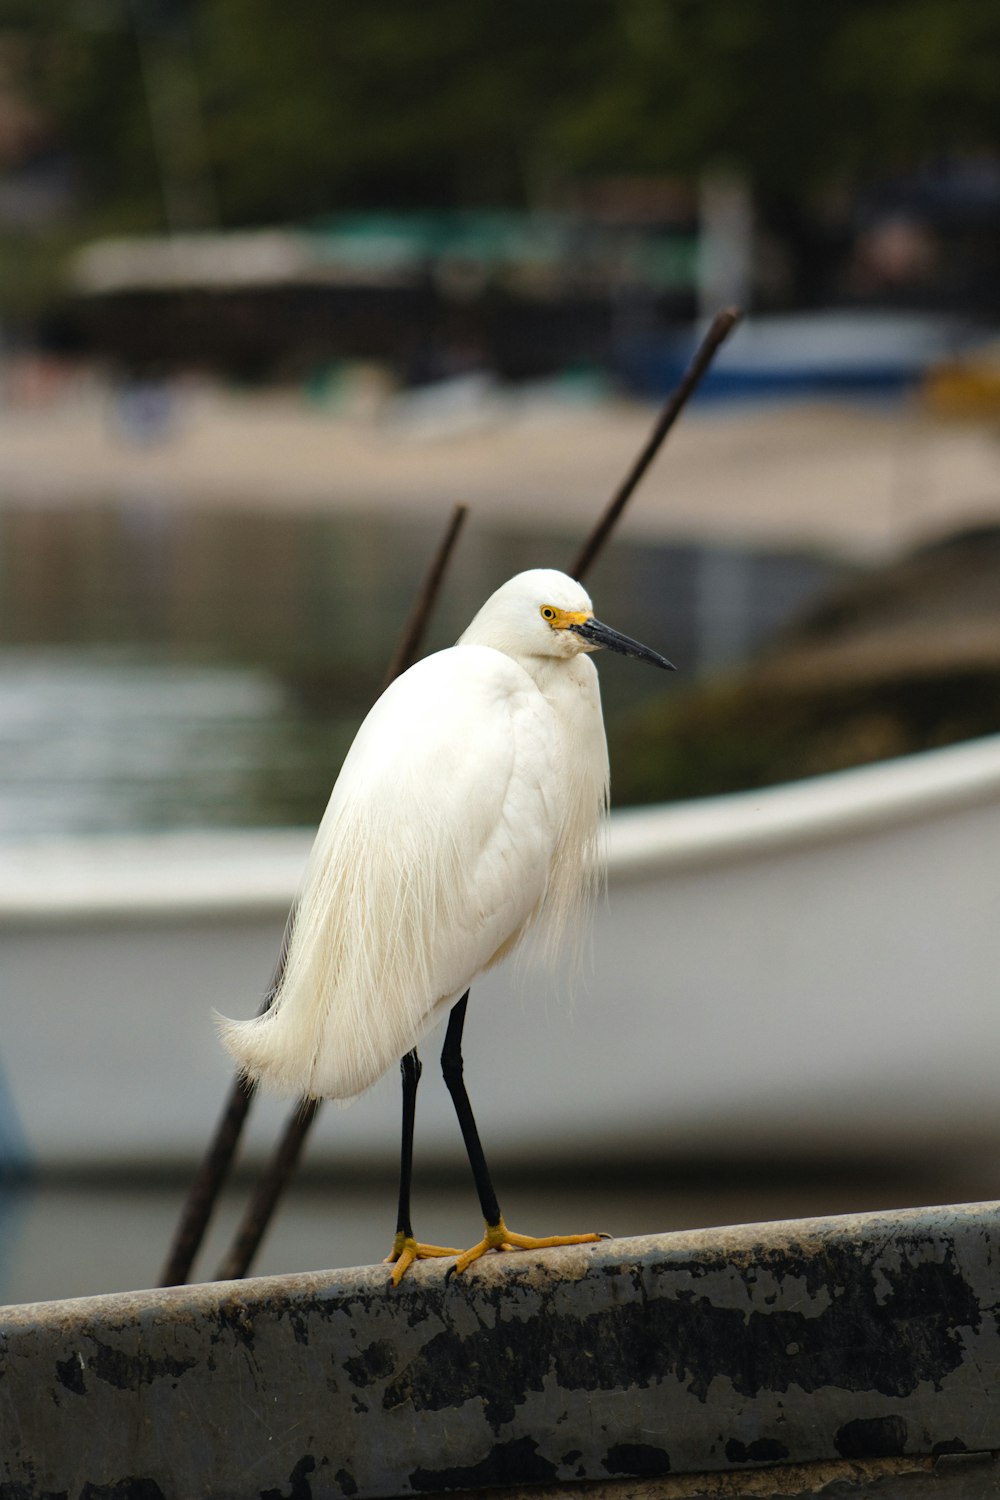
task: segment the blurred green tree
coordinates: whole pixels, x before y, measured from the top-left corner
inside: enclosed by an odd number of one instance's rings
[[[32,41],[27,79],[51,111],[84,176],[91,215],[103,221],[154,226],[168,218],[163,172],[210,178],[222,223],[286,220],[349,205],[517,204],[557,196],[561,186],[587,175],[639,171],[698,175],[708,167],[727,166],[744,174],[761,201],[799,201],[834,183],[905,165],[929,151],[996,149],[1000,142],[995,80],[1000,73],[1000,7],[973,0],[709,0],[420,0],[298,0],[292,8],[264,0],[1,0],[0,34],[20,33]],[[196,85],[198,130],[186,133],[177,96]]]

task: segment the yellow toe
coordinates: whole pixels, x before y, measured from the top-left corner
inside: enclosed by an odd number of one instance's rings
[[[386,1257],[385,1264],[394,1264],[390,1279],[392,1286],[398,1286],[409,1267],[417,1260],[427,1258],[436,1258],[456,1256],[460,1253],[457,1249],[426,1244],[416,1241],[414,1237],[397,1233],[390,1254]]]
[[[596,1242],[602,1237],[595,1233],[560,1236],[536,1237],[528,1236],[509,1231],[502,1218],[494,1225],[486,1224],[486,1233],[481,1241],[458,1256],[453,1270],[455,1274],[459,1274],[490,1250],[508,1251],[540,1249],[573,1244]]]

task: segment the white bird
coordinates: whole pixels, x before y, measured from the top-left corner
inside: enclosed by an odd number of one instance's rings
[[[598,622],[582,585],[558,571],[538,569],[518,574],[489,598],[456,644],[417,663],[393,682],[368,714],[346,756],[310,855],[290,937],[284,973],[269,1011],[245,1022],[218,1019],[223,1042],[247,1077],[281,1092],[349,1101],[401,1060],[403,1080],[403,1135],[397,1232],[390,1256],[395,1284],[417,1257],[455,1254],[458,1272],[489,1249],[531,1248],[596,1239],[592,1234],[538,1239],[511,1233],[500,1214],[462,1078],[461,1036],[471,980],[507,955],[528,932],[537,933],[552,952],[600,879],[599,833],[608,798],[608,762],[597,675],[589,654],[604,646],[672,670],[667,659]],[[410,1180],[419,1041],[447,1011],[450,1015],[441,1066],[458,1115],[486,1226],[484,1239],[464,1253],[415,1241],[410,1221]]]

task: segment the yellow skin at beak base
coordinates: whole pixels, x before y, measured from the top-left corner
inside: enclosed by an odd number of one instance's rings
[[[581,611],[577,612],[561,610],[553,607],[554,618],[548,621],[552,628],[561,630],[568,629],[573,626],[586,624],[593,616],[592,612]]]

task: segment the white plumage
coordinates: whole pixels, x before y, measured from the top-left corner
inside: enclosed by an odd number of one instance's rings
[[[283,979],[270,1011],[248,1022],[219,1021],[224,1043],[246,1075],[277,1091],[346,1100],[361,1093],[416,1043],[479,973],[507,954],[533,926],[554,946],[597,878],[597,836],[608,793],[608,764],[596,671],[586,652],[596,648],[565,625],[554,628],[541,609],[578,619],[592,618],[591,602],[579,584],[554,570],[534,570],[511,579],[488,600],[455,646],[418,662],[391,685],[368,714],[344,762],[311,853],[301,891]]]

